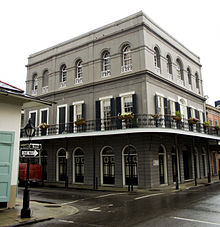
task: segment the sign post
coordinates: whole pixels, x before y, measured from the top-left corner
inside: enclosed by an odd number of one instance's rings
[[[26,180],[24,192],[23,203],[23,207],[21,211],[21,218],[29,218],[31,213],[31,211],[29,205],[30,198],[29,187],[30,181],[29,183],[30,167],[30,157],[38,155],[38,153],[35,149],[31,149],[31,148],[27,150],[25,149],[21,150],[22,156],[26,158],[27,158],[28,162],[27,163],[27,169]]]

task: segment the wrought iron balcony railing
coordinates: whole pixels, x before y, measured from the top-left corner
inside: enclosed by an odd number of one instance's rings
[[[80,124],[77,124],[73,122],[65,123],[61,124],[51,125],[47,128],[37,128],[34,136],[38,136],[55,135],[71,133],[92,132],[98,131],[115,130],[125,129],[132,128],[146,128],[175,129],[186,131],[201,133],[216,136],[220,136],[220,131],[213,126],[206,126],[202,123],[196,123],[194,124],[190,123],[188,119],[175,120],[173,116],[167,115],[156,117],[158,116],[152,115],[143,114],[141,115],[132,115],[132,118],[128,119],[122,119],[118,117],[112,117],[105,119],[87,120]],[[21,133],[21,137],[25,137],[24,131],[22,128]]]

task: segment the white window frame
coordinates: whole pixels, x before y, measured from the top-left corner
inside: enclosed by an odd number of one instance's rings
[[[124,46],[122,50],[122,64],[121,71],[122,73],[132,71],[132,65],[131,46],[128,44]]]
[[[37,112],[39,111],[35,110],[31,110],[33,111],[29,111],[29,118],[31,118],[31,113],[36,113],[35,123],[35,127],[37,127],[37,119],[38,117]]]

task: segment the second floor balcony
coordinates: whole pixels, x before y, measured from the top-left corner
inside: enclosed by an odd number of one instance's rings
[[[164,132],[175,133],[194,136],[192,135],[196,133],[196,136],[208,137],[212,138],[212,136],[216,137],[220,137],[220,131],[213,126],[206,126],[202,123],[198,122],[194,123],[190,122],[189,119],[175,119],[174,116],[168,115],[159,116],[152,114],[133,115],[133,114],[129,117],[125,117],[125,118],[117,116],[104,119],[88,120],[84,120],[79,124],[75,122],[62,123],[53,125],[49,125],[45,128],[38,128],[36,129],[34,137],[52,136],[56,136],[68,134],[75,134],[85,133],[89,133],[89,135],[99,132],[99,133],[108,132],[108,134],[119,132],[119,130],[128,130],[132,129],[136,132],[160,132]],[[22,138],[26,137],[22,128],[21,133]]]

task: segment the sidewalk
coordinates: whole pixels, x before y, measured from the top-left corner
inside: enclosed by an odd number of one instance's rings
[[[31,214],[31,218],[27,218],[23,219],[20,218],[20,213],[22,208],[23,202],[22,200],[17,198],[16,201],[16,207],[13,209],[0,209],[0,227],[5,226],[23,226],[26,224],[31,224],[48,220],[55,218],[59,218],[59,217],[71,215],[77,213],[78,211],[75,207],[64,205],[65,206],[61,206],[58,204],[51,204],[32,201],[30,201]]]
[[[31,218],[23,219],[20,218],[20,214],[22,207],[22,200],[17,198],[16,203],[16,207],[13,209],[0,209],[0,227],[7,226],[23,226],[26,224],[30,224],[44,221],[65,216],[72,215],[78,212],[77,208],[70,206],[66,205],[52,204],[42,202],[30,201],[30,206],[32,214],[31,213]],[[198,179],[196,187],[194,181],[189,181],[179,185],[179,190],[176,190],[176,185],[167,186],[163,186],[156,188],[145,190],[147,189],[138,189],[134,188],[134,191],[148,194],[155,193],[155,191],[159,191],[163,193],[178,192],[178,191],[187,190],[191,188],[203,187],[212,184],[216,183],[220,181],[218,176],[212,178],[211,184],[210,182],[209,184],[207,178],[203,179]],[[107,187],[99,187],[98,190],[109,191],[127,191],[127,188],[122,188],[124,189],[118,188],[119,189]],[[63,187],[63,185],[57,185],[57,187]]]

